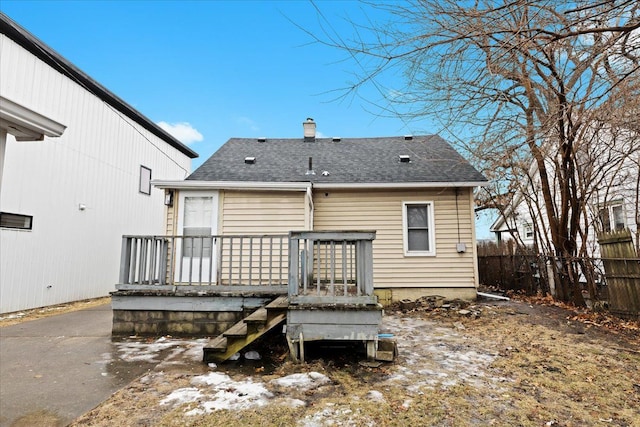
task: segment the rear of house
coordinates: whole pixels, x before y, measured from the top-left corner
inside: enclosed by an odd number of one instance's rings
[[[172,204],[167,210],[166,235],[185,236],[230,236],[287,235],[291,230],[334,231],[376,231],[373,246],[373,280],[376,292],[381,302],[432,295],[468,299],[475,299],[478,284],[473,206],[473,190],[486,180],[445,141],[437,135],[370,138],[315,138],[315,132],[310,132],[300,139],[233,138],[184,181],[155,181],[154,185],[164,189]],[[184,252],[173,256],[182,260],[183,271],[192,270],[192,278],[199,279],[200,262],[184,261]],[[304,127],[316,124],[309,120]]]
[[[9,312],[108,295],[117,279],[122,233],[163,234],[166,221],[163,215],[164,193],[150,186],[151,179],[182,179],[190,173],[190,160],[198,155],[169,135],[6,16],[0,13],[0,177],[0,313]]]

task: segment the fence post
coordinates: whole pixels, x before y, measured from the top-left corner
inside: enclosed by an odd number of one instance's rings
[[[130,265],[131,259],[131,240],[128,236],[123,236],[122,239],[121,256],[120,269],[119,280],[120,284],[129,284]]]
[[[291,231],[289,234],[289,269],[288,292],[290,296],[298,295],[299,279],[298,281],[299,273],[299,239]]]
[[[169,257],[169,240],[166,238],[161,238],[161,247],[160,254],[161,252],[159,263],[159,277],[160,285],[165,285],[167,280],[167,264]]]

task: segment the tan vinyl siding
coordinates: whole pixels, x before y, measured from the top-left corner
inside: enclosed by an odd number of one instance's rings
[[[225,189],[222,199],[222,235],[287,235],[290,230],[305,230],[305,192],[298,192],[230,191]],[[287,238],[282,241],[284,246],[280,247],[280,240],[262,239],[256,238],[252,240],[245,238],[242,243],[242,250],[240,250],[240,239],[233,239],[233,258],[231,258],[227,240],[222,251],[222,284],[239,282],[241,278],[246,283],[251,273],[251,285],[286,284],[288,279],[288,247]],[[228,277],[230,259],[232,259],[233,267],[230,281]],[[261,252],[263,254],[262,263],[259,262]],[[252,268],[248,267],[251,259]],[[242,265],[240,256],[242,251]]]
[[[233,191],[225,190],[224,193],[222,223],[222,234],[228,235],[241,234],[287,234],[291,230],[305,230],[305,192],[299,192]]]
[[[473,219],[470,207],[471,189],[460,189],[456,211],[456,198],[454,189],[394,191],[341,191],[319,192],[314,195],[314,230],[376,230],[377,236],[373,243],[374,261],[374,283],[376,288],[420,288],[474,287],[476,283],[473,234]],[[420,202],[429,201],[434,202],[436,256],[404,256],[403,237],[402,202]],[[462,254],[457,253],[456,245],[459,241],[466,244],[467,252]]]
[[[166,206],[166,217],[165,232],[167,236],[178,234],[177,225],[177,217],[179,196],[179,192],[175,191],[174,192],[173,206]]]

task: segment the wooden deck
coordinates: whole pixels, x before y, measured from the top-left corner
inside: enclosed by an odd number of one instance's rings
[[[219,312],[217,319],[216,336],[205,348],[202,360],[225,360],[268,330],[286,321],[286,337],[294,360],[304,360],[304,342],[319,340],[338,340],[363,341],[369,358],[375,358],[378,345],[378,331],[382,317],[382,309],[374,295],[372,242],[376,232],[349,231],[299,232],[291,231],[284,244],[281,236],[124,236],[119,285],[113,295],[113,311],[136,311],[169,312],[164,318],[178,317],[182,325],[189,315],[179,316],[170,312],[192,313],[195,317]]]

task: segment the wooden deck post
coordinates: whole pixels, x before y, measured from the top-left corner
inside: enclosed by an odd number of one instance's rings
[[[120,284],[128,284],[129,282],[130,271],[131,253],[131,238],[127,236],[123,236],[122,240],[121,255],[120,269],[119,280]]]
[[[290,232],[289,237],[289,269],[288,292],[290,296],[298,294],[299,280],[299,240],[297,237],[295,232]]]

